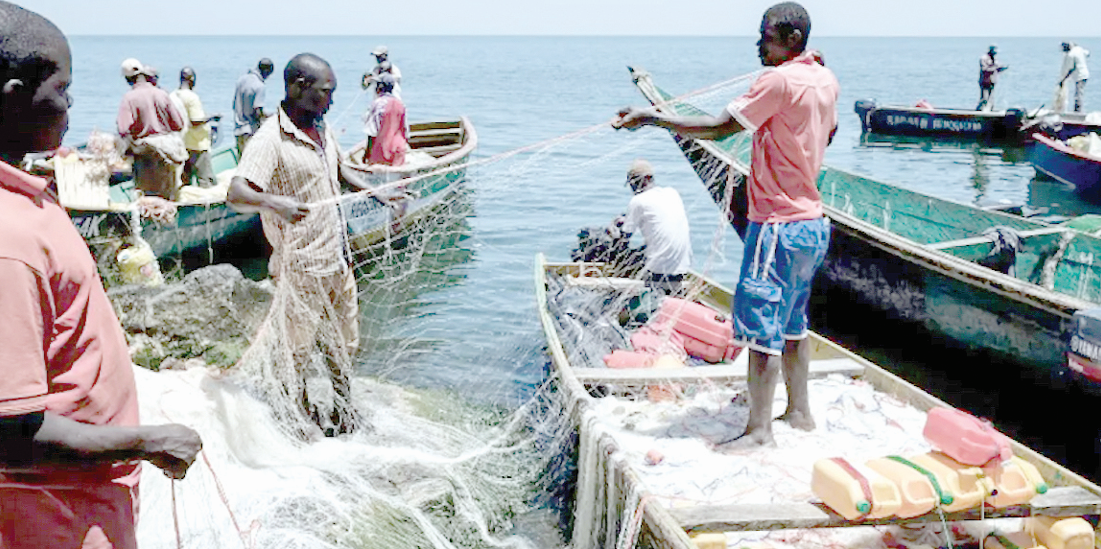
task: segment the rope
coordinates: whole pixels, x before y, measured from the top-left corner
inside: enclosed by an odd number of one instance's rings
[[[178,508],[176,494],[176,479],[171,479],[171,491],[172,511],[172,515],[176,539],[177,547],[178,549],[182,549],[182,539],[178,516]]]
[[[445,166],[417,176],[403,179],[352,193],[348,193],[311,204],[312,205],[330,205],[354,198],[360,195],[369,196],[380,192],[439,175],[495,162],[538,149],[545,148],[555,143],[572,140],[608,127],[610,121],[603,121],[594,125],[565,134],[497,154],[493,156],[472,161]],[[756,75],[757,71],[712,84],[698,90],[689,92],[654,105],[655,108],[721,89],[740,82]]]
[[[235,529],[238,533],[245,548],[249,549],[251,546],[244,530],[240,527],[236,517],[232,510],[223,486],[204,450],[200,450],[200,454],[209,471],[214,481],[217,492],[230,517],[232,523]]]

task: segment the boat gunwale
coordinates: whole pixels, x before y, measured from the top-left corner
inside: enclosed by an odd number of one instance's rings
[[[976,264],[943,251],[928,248],[927,246],[854,217],[831,205],[823,203],[823,208],[831,222],[839,222],[848,233],[865,241],[888,253],[908,256],[918,264],[972,286],[980,285],[984,288],[999,295],[1040,308],[1050,313],[1069,319],[1076,310],[1098,307],[1098,303],[1081,299],[1040,286]],[[713,141],[681,137],[745,176],[749,177],[749,169],[731,156],[730,152],[721,148]],[[889,186],[872,178],[834,167],[824,166],[819,176],[834,172],[875,182],[880,185]],[[931,200],[974,208],[974,206],[913,191],[909,191]],[[644,73],[639,75],[636,84],[643,79],[649,80],[648,87],[657,92],[650,74]],[[638,85],[644,96],[653,103],[663,99],[653,97],[651,92]],[[1013,216],[1002,212],[989,212],[996,215]],[[1037,221],[1037,227],[1051,226]],[[664,106],[657,106],[658,110],[664,110]]]
[[[602,264],[581,262],[548,262],[544,254],[538,253],[535,257],[534,265],[536,304],[554,369],[568,400],[567,413],[579,431],[587,421],[584,412],[592,408],[596,400],[575,375],[549,309],[547,282],[549,272],[577,267],[581,271],[593,267],[599,268]],[[940,407],[954,408],[942,400],[880,366],[811,331],[810,336],[815,344],[824,346],[830,351],[846,357],[863,367],[863,373],[859,376],[876,390],[889,395],[923,412]],[[669,508],[659,505],[643,505],[643,525],[651,531],[650,541],[663,549],[690,549],[695,547],[687,531]],[[1035,465],[1043,477],[1054,486],[1072,486],[1081,488],[1101,498],[1101,488],[1082,476],[1068,469],[1013,438],[1007,437],[1014,454]],[[616,479],[624,482],[629,491],[639,493],[642,498],[648,493],[642,480],[633,467],[622,459],[610,459],[614,462]],[[610,456],[619,452],[619,446],[611,435],[605,433],[596,441],[602,454]],[[706,284],[711,292],[719,292],[732,300],[731,290],[694,271],[691,275]],[[697,507],[721,509],[724,505],[704,505]],[[588,484],[579,481],[579,491]],[[619,517],[622,522],[630,517]]]
[[[369,169],[371,173],[380,174],[402,174],[401,178],[408,178],[420,173],[428,173],[444,169],[449,165],[465,159],[477,148],[478,138],[476,130],[468,117],[463,115],[458,118],[460,124],[459,128],[463,131],[463,140],[460,148],[439,157],[435,157],[434,161],[416,166],[399,166],[373,165],[369,168],[361,163],[354,160],[356,152],[362,151],[365,146],[365,142],[360,142],[345,155],[352,167],[359,170],[365,170]]]

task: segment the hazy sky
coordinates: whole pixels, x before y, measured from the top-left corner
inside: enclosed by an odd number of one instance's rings
[[[190,0],[182,3],[153,0],[16,0],[17,4],[47,16],[69,35],[175,34],[366,35],[720,35],[750,36],[757,33],[761,14],[775,0],[400,0],[385,2],[378,0]],[[1101,0],[1074,0],[1063,2],[1042,2],[1038,0],[804,0],[812,18],[814,36],[1042,36],[1074,38],[1101,35]]]

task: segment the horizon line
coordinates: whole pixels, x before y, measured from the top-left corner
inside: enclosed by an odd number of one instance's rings
[[[287,37],[306,38],[361,38],[365,37],[378,38],[755,38],[759,35],[700,34],[696,35],[680,34],[455,34],[296,34],[268,34],[252,33],[230,34],[213,33],[209,34],[112,34],[68,33],[68,37],[90,37],[101,38],[140,37],[144,38],[171,37],[176,38],[199,37],[205,38],[218,37],[228,38],[247,37],[283,38]],[[812,38],[933,38],[938,39],[951,38],[970,39],[1009,38],[1066,39],[1067,35],[1035,35],[1017,36],[990,34],[986,35],[928,35],[906,34],[885,35],[863,34],[823,34]],[[1101,35],[1084,36],[1084,35],[1070,37],[1081,39],[1101,38]]]

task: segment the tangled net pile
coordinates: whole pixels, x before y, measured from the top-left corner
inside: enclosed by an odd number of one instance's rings
[[[579,228],[554,216],[487,219],[485,212],[517,200],[538,201],[557,184],[607,176],[614,192],[575,199],[610,203],[608,220],[625,207],[629,194],[618,186],[624,170],[642,147],[671,153],[665,132],[616,133],[605,122],[535,145],[449,167],[426,177],[451,176],[456,179],[429,209],[384,223],[380,234],[348,234],[359,298],[359,345],[355,356],[342,352],[336,312],[321,290],[277,284],[273,307],[245,357],[227,374],[196,370],[139,375],[146,422],[179,421],[195,426],[205,439],[204,453],[186,479],[173,485],[147,466],[139,535],[143,547],[406,547],[467,548],[563,546],[569,530],[576,432],[547,367],[531,294],[531,260],[537,250],[565,256]],[[332,438],[302,436],[316,426],[299,404],[304,389],[311,403],[328,402],[343,413],[358,413],[362,424],[353,434]],[[726,221],[700,192],[693,206],[712,214],[692,230],[715,235],[705,270],[730,265],[722,251]],[[726,101],[747,85],[748,74],[693,98]],[[353,373],[350,400],[335,393],[326,381],[333,366]],[[292,339],[309,322],[317,343],[304,359]],[[284,254],[284,270],[311,259],[306,251]],[[346,195],[330,206],[346,208],[364,195]],[[408,179],[383,188],[415,185]],[[683,183],[698,190],[698,180]],[[489,272],[490,282],[475,280]]]

